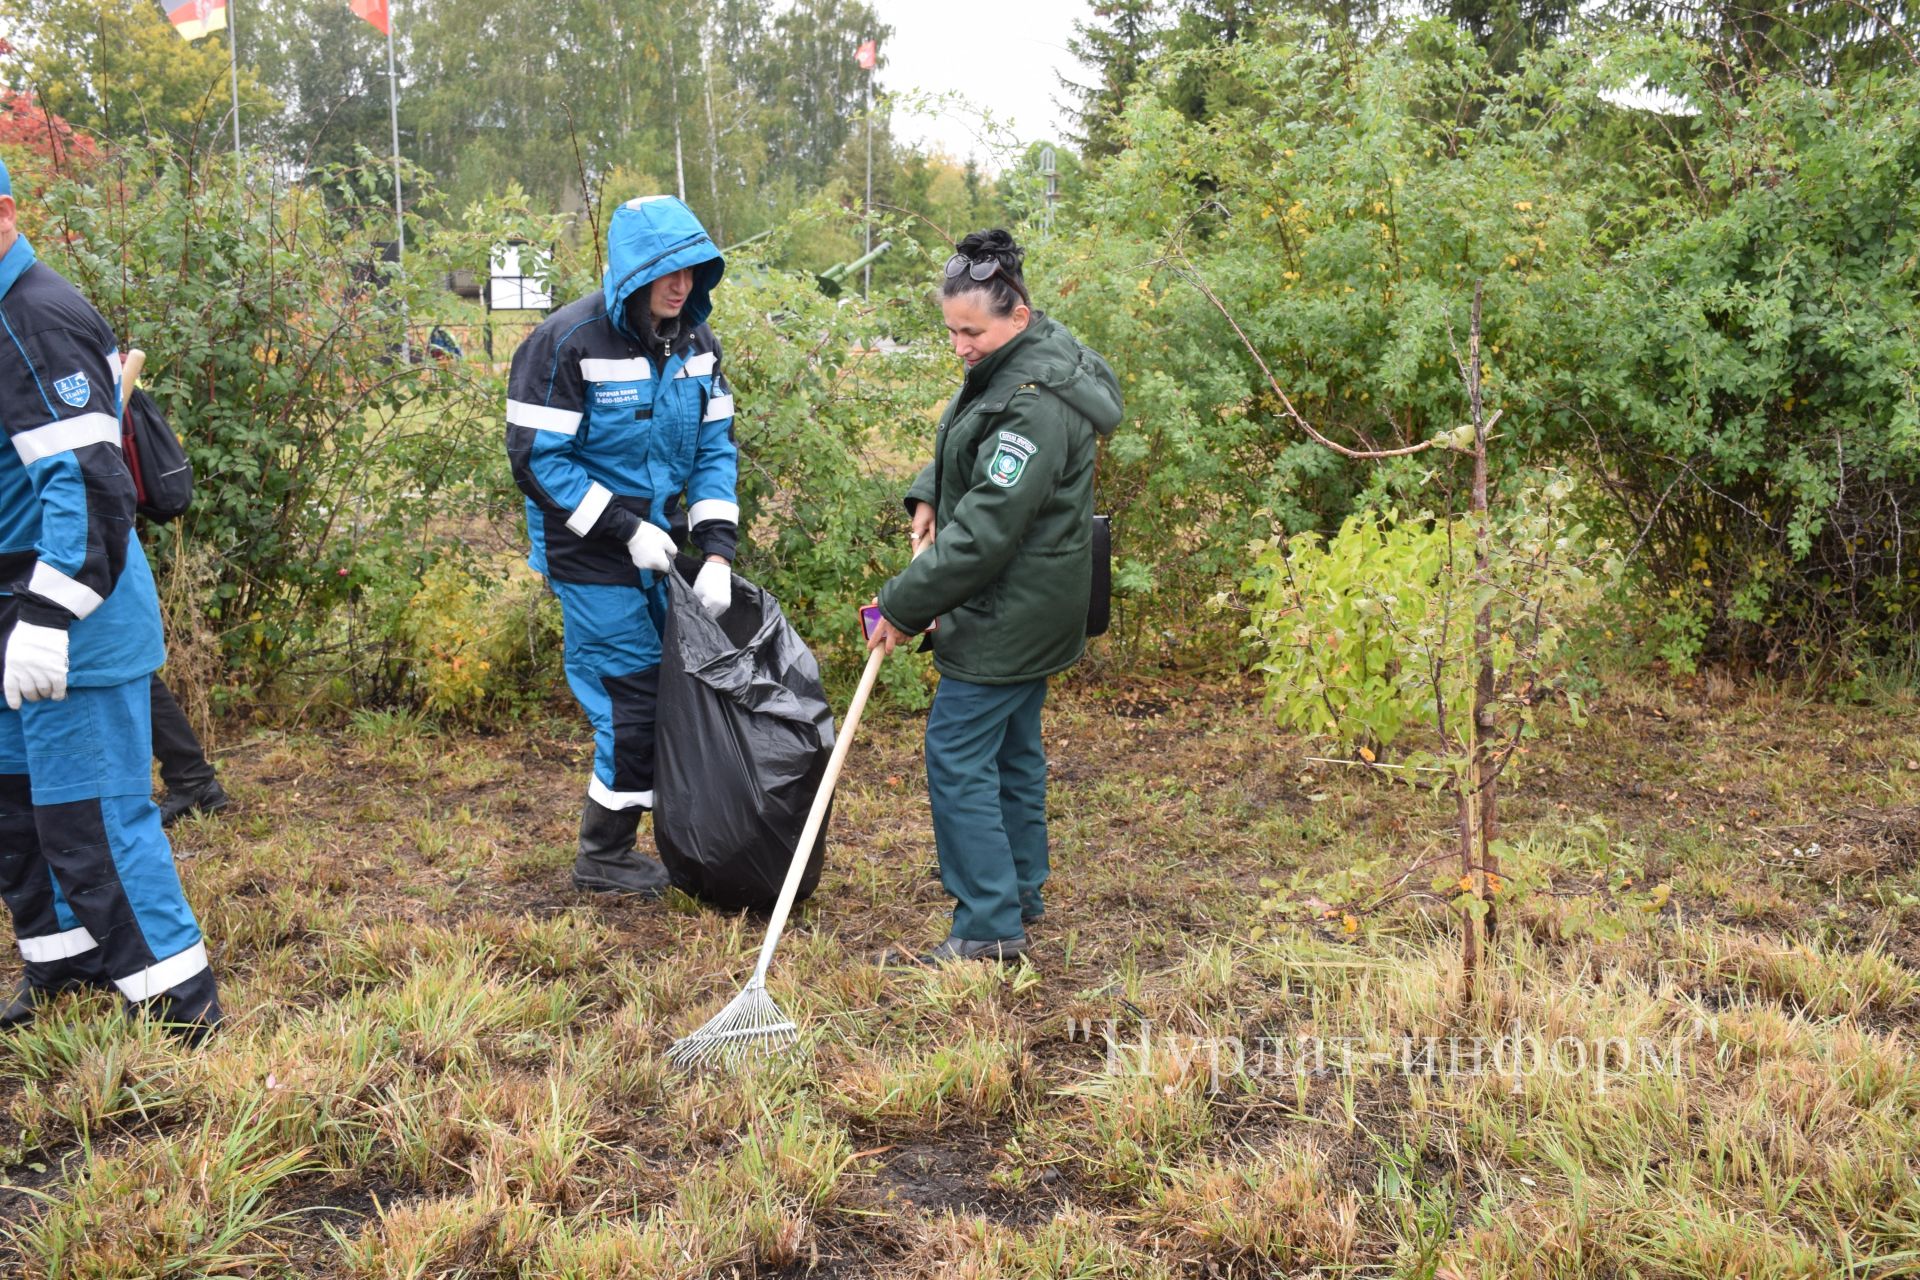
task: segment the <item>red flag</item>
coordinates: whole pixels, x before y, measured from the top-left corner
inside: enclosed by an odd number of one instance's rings
[[[226,29],[227,23],[226,0],[162,0],[170,21],[183,38],[191,41],[213,32]]]
[[[390,34],[390,24],[388,0],[349,0],[352,11],[359,17],[373,25],[384,34]]]
[[[862,69],[872,71],[877,63],[877,42],[870,39],[863,42],[859,47],[856,54],[857,63]]]

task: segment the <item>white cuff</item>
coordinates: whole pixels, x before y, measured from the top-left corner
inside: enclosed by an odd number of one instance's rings
[[[50,963],[80,955],[97,947],[97,941],[85,927],[81,926],[57,934],[18,939],[18,945],[24,960],[35,963]]]
[[[587,537],[611,501],[611,491],[597,482],[592,482],[584,498],[567,519],[566,526],[579,537]]]
[[[90,588],[40,559],[35,565],[27,585],[28,590],[57,604],[74,614],[76,619],[84,619],[104,602],[104,597]]]
[[[625,792],[615,791],[602,782],[596,775],[589,778],[588,796],[607,809],[620,810],[638,808],[650,810],[653,806],[654,794],[653,790]]]
[[[137,1003],[165,993],[206,969],[209,963],[203,939],[177,954],[127,976],[115,978],[114,983],[128,1000]]]
[[[688,527],[693,530],[708,521],[725,521],[738,525],[740,510],[736,502],[717,499],[703,499],[692,504],[688,511]]]

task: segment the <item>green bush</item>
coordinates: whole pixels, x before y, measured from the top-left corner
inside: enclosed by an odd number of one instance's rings
[[[932,454],[937,417],[959,382],[961,367],[948,348],[927,281],[937,278],[938,262],[901,236],[901,254],[920,254],[919,284],[896,290],[875,289],[870,299],[825,297],[809,277],[765,265],[783,250],[779,236],[731,260],[712,322],[723,343],[723,362],[736,394],[742,514],[741,571],[773,593],[824,664],[842,676],[865,659],[856,609],[909,560],[904,490]],[[925,661],[895,659],[883,667],[883,688],[909,705],[923,705],[929,693]],[[820,208],[794,218],[791,231],[847,216]],[[895,228],[883,226],[875,236],[892,236]]]
[[[449,511],[449,495],[480,470],[493,434],[497,383],[459,368],[401,362],[403,307],[423,314],[423,293],[380,262],[387,229],[360,204],[388,175],[342,170],[289,186],[264,157],[182,155],[156,144],[125,146],[87,172],[59,177],[25,210],[35,243],[105,314],[125,347],[142,347],[150,356],[145,383],[188,449],[197,475],[193,507],[180,521],[147,534],[156,564],[171,564],[175,539],[212,568],[198,613],[217,638],[232,684],[261,692],[285,674],[316,663],[355,668],[361,655],[341,652],[341,608],[368,585],[370,565],[416,577],[438,553],[428,526]]]
[[[1332,539],[1310,532],[1261,543],[1245,587],[1253,603],[1245,636],[1253,644],[1271,708],[1283,724],[1303,734],[1360,751],[1371,761],[1409,735],[1422,744],[1408,762],[1437,763],[1463,776],[1477,737],[1470,717],[1477,674],[1476,617],[1487,610],[1493,712],[1522,732],[1531,724],[1534,706],[1565,691],[1566,646],[1571,625],[1596,599],[1611,562],[1597,559],[1569,505],[1573,485],[1567,477],[1547,475],[1496,496],[1482,570],[1472,517],[1365,510],[1348,517]],[[1478,736],[1495,732],[1491,719]]]
[[[1562,381],[1561,397],[1580,406],[1545,447],[1595,450],[1625,533],[1645,532],[1635,597],[1669,659],[1686,670],[1703,657],[1849,673],[1871,654],[1920,655],[1920,257],[1920,73],[1875,74],[1839,84],[1812,84],[1781,74],[1717,88],[1714,68],[1693,50],[1655,45],[1638,62],[1697,108],[1670,154],[1690,177],[1674,199],[1650,204],[1651,226],[1615,256],[1589,299],[1599,340]]]
[[[520,556],[505,554],[473,565],[448,556],[431,565],[401,612],[398,627],[407,644],[408,665],[418,683],[418,699],[427,711],[482,722],[516,707],[544,685],[559,661],[561,628],[558,600]]]
[[[1288,532],[1330,532],[1362,506],[1417,508],[1458,477],[1426,456],[1365,472],[1306,445],[1230,328],[1179,278],[1189,260],[1222,296],[1303,414],[1331,437],[1359,448],[1416,443],[1466,417],[1454,360],[1474,282],[1484,281],[1488,409],[1502,409],[1503,457],[1577,469],[1590,486],[1589,516],[1636,554],[1620,602],[1653,651],[1684,669],[1706,657],[1845,671],[1868,654],[1920,655],[1920,202],[1920,75],[1910,67],[1811,83],[1784,72],[1732,74],[1711,50],[1670,35],[1583,27],[1499,75],[1485,53],[1444,19],[1386,24],[1367,35],[1285,14],[1220,47],[1168,56],[1135,88],[1123,124],[1126,148],[1093,173],[1060,237],[1034,254],[1040,291],[1071,326],[1112,358],[1129,396],[1130,420],[1103,459],[1100,500],[1115,511],[1123,578],[1175,639],[1196,601],[1234,579],[1264,509]],[[1678,96],[1675,110],[1644,107],[1647,84]],[[1181,85],[1207,84],[1206,111],[1195,112]]]
[[[1126,119],[1127,145],[1080,198],[1070,242],[1047,247],[1041,291],[1059,293],[1058,313],[1114,362],[1128,397],[1129,419],[1103,458],[1101,502],[1113,509],[1133,600],[1184,644],[1199,602],[1243,575],[1247,542],[1266,536],[1267,512],[1287,532],[1332,532],[1349,512],[1366,505],[1422,507],[1431,488],[1454,481],[1455,462],[1429,455],[1384,467],[1356,466],[1305,440],[1227,323],[1182,277],[1189,261],[1223,298],[1303,415],[1330,437],[1358,448],[1406,446],[1452,428],[1468,415],[1455,360],[1476,280],[1484,283],[1488,408],[1506,407],[1506,432],[1535,433],[1540,381],[1552,357],[1540,342],[1584,322],[1573,300],[1593,228],[1606,216],[1589,189],[1566,186],[1556,168],[1578,120],[1528,109],[1537,83],[1502,85],[1477,47],[1443,20],[1393,28],[1371,43],[1295,17],[1249,29],[1246,38],[1223,48],[1177,56],[1137,92]],[[1222,101],[1197,120],[1175,99],[1184,69],[1203,71]],[[1579,59],[1570,54],[1537,75],[1579,82]],[[1465,99],[1482,104],[1478,120],[1467,128],[1454,107]]]

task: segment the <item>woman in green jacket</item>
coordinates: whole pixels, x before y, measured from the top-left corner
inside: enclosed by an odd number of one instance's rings
[[[947,263],[940,293],[945,323],[966,374],[937,427],[933,459],[907,492],[915,559],[879,593],[882,618],[869,644],[889,651],[940,621],[931,639],[940,681],[925,729],[929,792],[942,881],[955,900],[950,937],[922,960],[1013,958],[1027,950],[1026,927],[1042,915],[1041,888],[1047,878],[1046,771],[1040,721],[1048,677],[1070,666],[1083,653],[1091,578],[1091,514],[1097,437],[1111,433],[1123,414],[1118,384],[1106,362],[1033,306],[1020,267],[1024,254],[1003,229],[967,235]]]

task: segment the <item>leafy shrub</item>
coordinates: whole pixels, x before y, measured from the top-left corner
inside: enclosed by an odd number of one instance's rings
[[[1690,48],[1657,44],[1638,51],[1637,64],[1697,109],[1669,151],[1690,178],[1672,200],[1647,203],[1651,226],[1617,256],[1588,299],[1601,337],[1584,361],[1568,365],[1565,396],[1583,407],[1552,447],[1597,449],[1623,527],[1646,533],[1634,599],[1669,660],[1687,670],[1702,656],[1846,672],[1868,654],[1920,654],[1920,306],[1920,75],[1875,75],[1819,85],[1782,74],[1720,87],[1716,69]]]
[[[427,710],[473,720],[512,705],[542,684],[537,675],[542,668],[557,665],[561,630],[558,603],[543,581],[519,556],[500,556],[474,567],[450,556],[428,568],[400,617],[399,630],[409,645],[408,656],[421,701]]]
[[[723,362],[736,393],[742,515],[741,571],[771,591],[823,662],[846,672],[865,658],[856,612],[909,558],[903,497],[907,485],[932,455],[934,426],[960,375],[924,283],[890,292],[877,285],[869,300],[831,299],[800,273],[778,271],[743,253],[730,261],[713,322],[723,342]],[[928,694],[926,663],[894,659],[883,667],[883,687],[910,706],[925,704]],[[795,219],[794,228],[847,215],[818,209]],[[920,281],[936,279],[937,263],[923,255]],[[761,252],[779,254],[778,237]]]
[[[1102,501],[1116,511],[1116,533],[1148,608],[1190,618],[1206,597],[1244,575],[1246,545],[1271,530],[1331,532],[1360,505],[1419,507],[1434,476],[1432,456],[1379,467],[1356,466],[1302,439],[1226,322],[1183,281],[1169,250],[1177,248],[1223,296],[1302,414],[1332,438],[1358,448],[1409,446],[1456,426],[1465,416],[1455,350],[1475,282],[1484,282],[1488,405],[1509,407],[1506,428],[1532,434],[1540,380],[1555,353],[1542,344],[1585,322],[1572,301],[1593,229],[1606,215],[1592,192],[1555,172],[1578,116],[1531,110],[1532,95],[1564,73],[1569,96],[1584,87],[1577,58],[1541,68],[1538,81],[1501,84],[1476,46],[1443,21],[1400,25],[1373,42],[1295,16],[1252,27],[1233,45],[1174,57],[1135,97],[1126,119],[1128,145],[1078,202],[1085,218],[1041,284],[1059,278],[1059,314],[1114,361],[1128,398],[1128,420],[1102,459]],[[1177,99],[1188,70],[1214,84],[1221,101],[1196,120]],[[1469,99],[1484,106],[1467,129],[1455,105]]]
[[[1847,669],[1856,654],[1920,651],[1920,389],[1915,247],[1920,244],[1920,79],[1909,69],[1810,81],[1789,73],[1735,74],[1709,49],[1670,34],[1584,28],[1522,59],[1508,75],[1447,21],[1403,21],[1355,32],[1283,13],[1222,46],[1167,56],[1134,90],[1124,121],[1125,148],[1096,171],[1072,204],[1076,219],[1033,257],[1042,301],[1113,359],[1129,398],[1129,420],[1103,459],[1101,490],[1138,604],[1173,619],[1240,574],[1239,554],[1267,510],[1286,532],[1332,531],[1359,506],[1419,508],[1434,477],[1424,459],[1364,472],[1302,444],[1224,324],[1179,283],[1169,251],[1176,246],[1221,293],[1307,418],[1354,447],[1407,445],[1460,418],[1454,346],[1471,282],[1484,280],[1489,402],[1530,465],[1575,467],[1590,484],[1589,516],[1637,554],[1623,603],[1657,652],[1684,668],[1704,658]],[[1648,105],[1645,83],[1676,95],[1676,108]],[[1206,84],[1204,111],[1183,94]]]
[[[1292,729],[1363,751],[1369,760],[1414,727],[1440,735],[1441,753],[1413,752],[1409,764],[1438,761],[1463,777],[1477,737],[1471,714],[1478,671],[1475,643],[1476,615],[1489,608],[1492,693],[1522,731],[1531,721],[1533,707],[1558,689],[1568,625],[1580,608],[1597,598],[1582,528],[1566,511],[1572,483],[1564,477],[1546,477],[1505,494],[1488,530],[1486,570],[1479,569],[1473,519],[1366,509],[1348,517],[1331,540],[1310,532],[1268,540],[1259,548],[1246,586],[1254,601],[1245,634],[1254,644],[1274,713]]]
[[[440,515],[445,492],[473,470],[481,423],[491,427],[494,383],[457,369],[399,362],[404,307],[422,312],[420,293],[381,264],[381,233],[357,202],[390,176],[344,170],[292,187],[279,180],[267,159],[176,153],[156,144],[123,147],[82,175],[57,178],[25,211],[36,246],[104,312],[124,345],[148,351],[147,386],[185,443],[197,473],[194,505],[184,518],[149,535],[157,563],[171,563],[170,544],[179,538],[216,569],[201,603],[235,682],[260,688],[299,664],[337,655],[336,615],[366,580],[359,556],[377,543],[416,548],[410,571],[424,565],[427,523]]]

